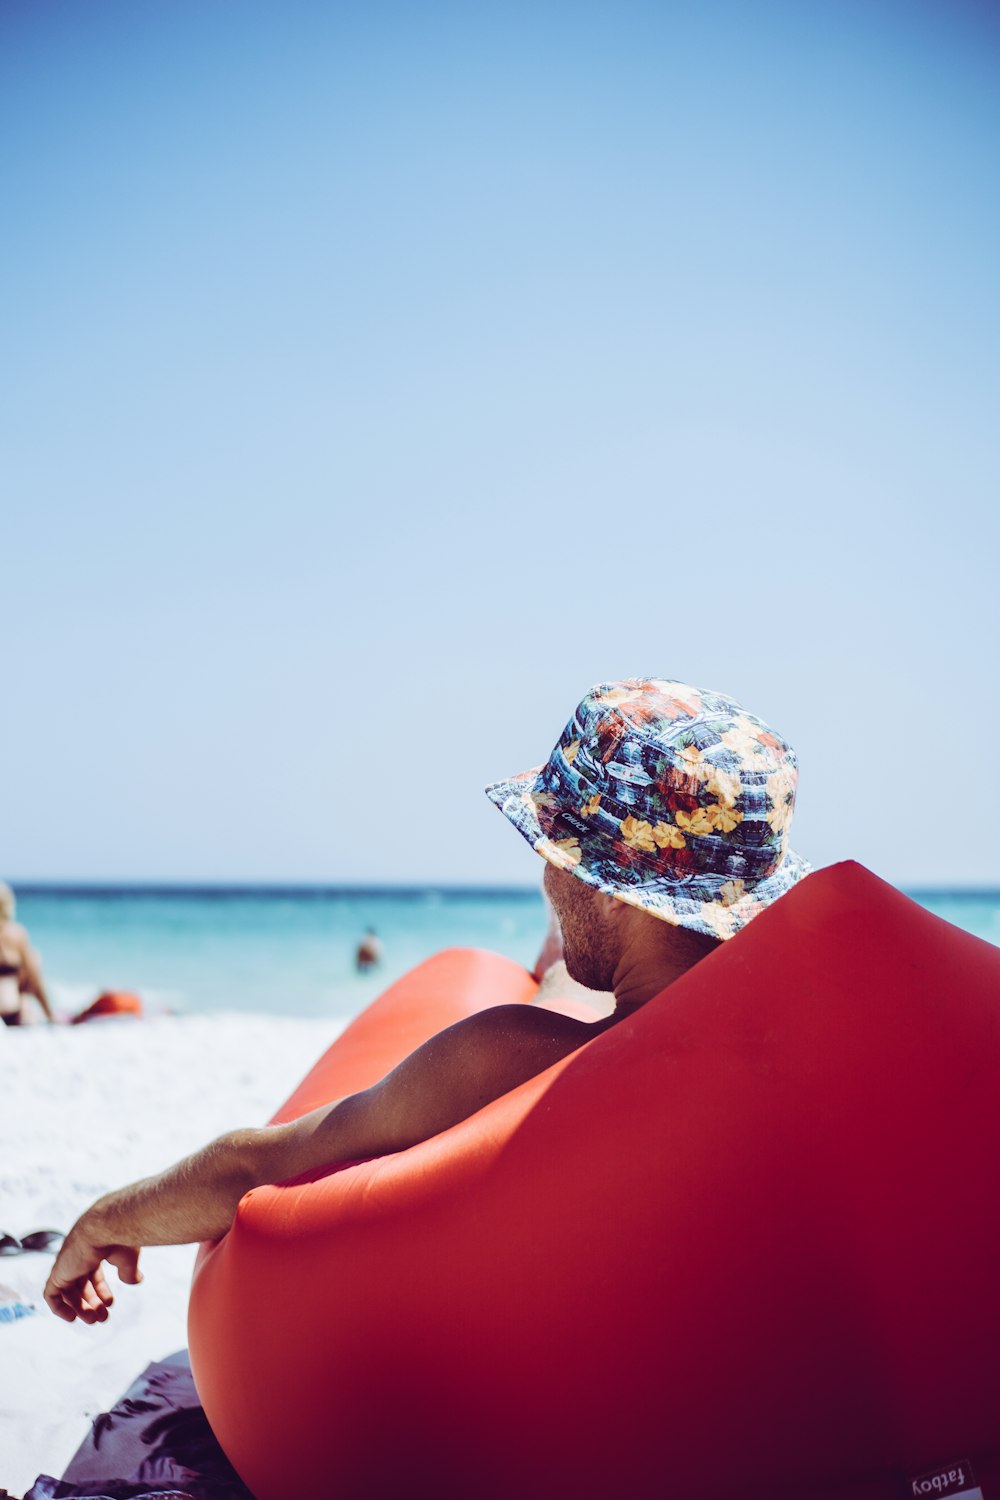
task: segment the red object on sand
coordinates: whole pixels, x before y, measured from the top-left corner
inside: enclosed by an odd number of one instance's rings
[[[82,1011],[72,1018],[71,1024],[77,1024],[101,1017],[121,1015],[132,1015],[140,1018],[143,1009],[140,997],[134,993],[114,991],[103,993],[93,1002]]]
[[[409,1151],[248,1194],[226,1239],[202,1252],[190,1300],[190,1349],[199,1395],[221,1444],[259,1500],[303,1494],[493,1500],[786,1497],[802,1500],[894,1500],[906,1493],[941,1493],[942,1475],[973,1472],[986,1500],[1000,1494],[1000,1314],[996,1264],[1000,1233],[1000,950],[935,917],[854,863],[814,873],[640,1012],[459,1126]],[[429,961],[390,989],[329,1050],[277,1117],[284,1120],[374,1080],[425,1036],[483,1004],[530,998],[525,972],[498,956],[451,951]]]

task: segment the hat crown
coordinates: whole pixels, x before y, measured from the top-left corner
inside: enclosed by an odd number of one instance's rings
[[[783,857],[794,804],[798,769],[793,750],[782,737],[730,697],[673,680],[650,678],[598,684],[582,699],[541,774],[543,821],[591,819],[586,830],[594,835],[600,830],[658,864],[757,880],[771,872]]]
[[[490,797],[544,858],[610,895],[672,922],[721,937],[730,936],[805,874],[809,866],[787,846],[798,774],[795,754],[783,737],[729,696],[664,677],[598,683],[581,700],[545,765],[487,788]]]

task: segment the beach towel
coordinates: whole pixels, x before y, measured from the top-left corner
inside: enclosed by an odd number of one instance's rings
[[[78,1486],[47,1476],[40,1476],[23,1500],[66,1500],[70,1497],[83,1497],[87,1500],[207,1500],[209,1491],[199,1491],[197,1495],[190,1491],[173,1488],[150,1490],[146,1484],[113,1483],[102,1487],[100,1495],[96,1494],[92,1485]]]
[[[115,1406],[95,1419],[90,1433],[61,1479],[41,1474],[23,1500],[139,1500],[254,1500],[220,1449],[199,1403],[185,1351],[167,1360],[149,1365]]]

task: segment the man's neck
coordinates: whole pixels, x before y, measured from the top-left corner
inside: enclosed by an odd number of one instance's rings
[[[615,968],[613,983],[616,1020],[629,1015],[653,998],[689,970],[697,960],[668,951],[661,945],[644,945],[640,947],[631,946],[624,951]]]

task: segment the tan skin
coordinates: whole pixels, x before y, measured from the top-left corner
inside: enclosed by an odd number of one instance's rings
[[[17,985],[20,996],[34,995],[39,1002],[48,1022],[53,1023],[55,1019],[43,982],[40,964],[24,927],[14,921],[4,918],[0,922],[0,962],[4,965],[18,965]],[[19,1010],[23,1019],[23,1008],[19,1002]]]
[[[584,1022],[531,1006],[499,1005],[457,1023],[426,1042],[371,1088],[321,1107],[288,1124],[232,1131],[162,1173],[102,1197],[77,1220],[60,1250],[45,1289],[45,1301],[60,1319],[105,1322],[113,1300],[102,1262],[114,1264],[121,1281],[135,1285],[141,1278],[137,1260],[141,1246],[218,1239],[229,1229],[241,1198],[254,1187],[286,1180],[313,1168],[400,1151],[442,1132],[560,1060],[640,1007],[717,944],[681,930],[598,892],[551,864],[545,871],[545,889],[562,925],[566,966],[571,977],[591,989],[614,991],[614,1012],[595,1022]]]

